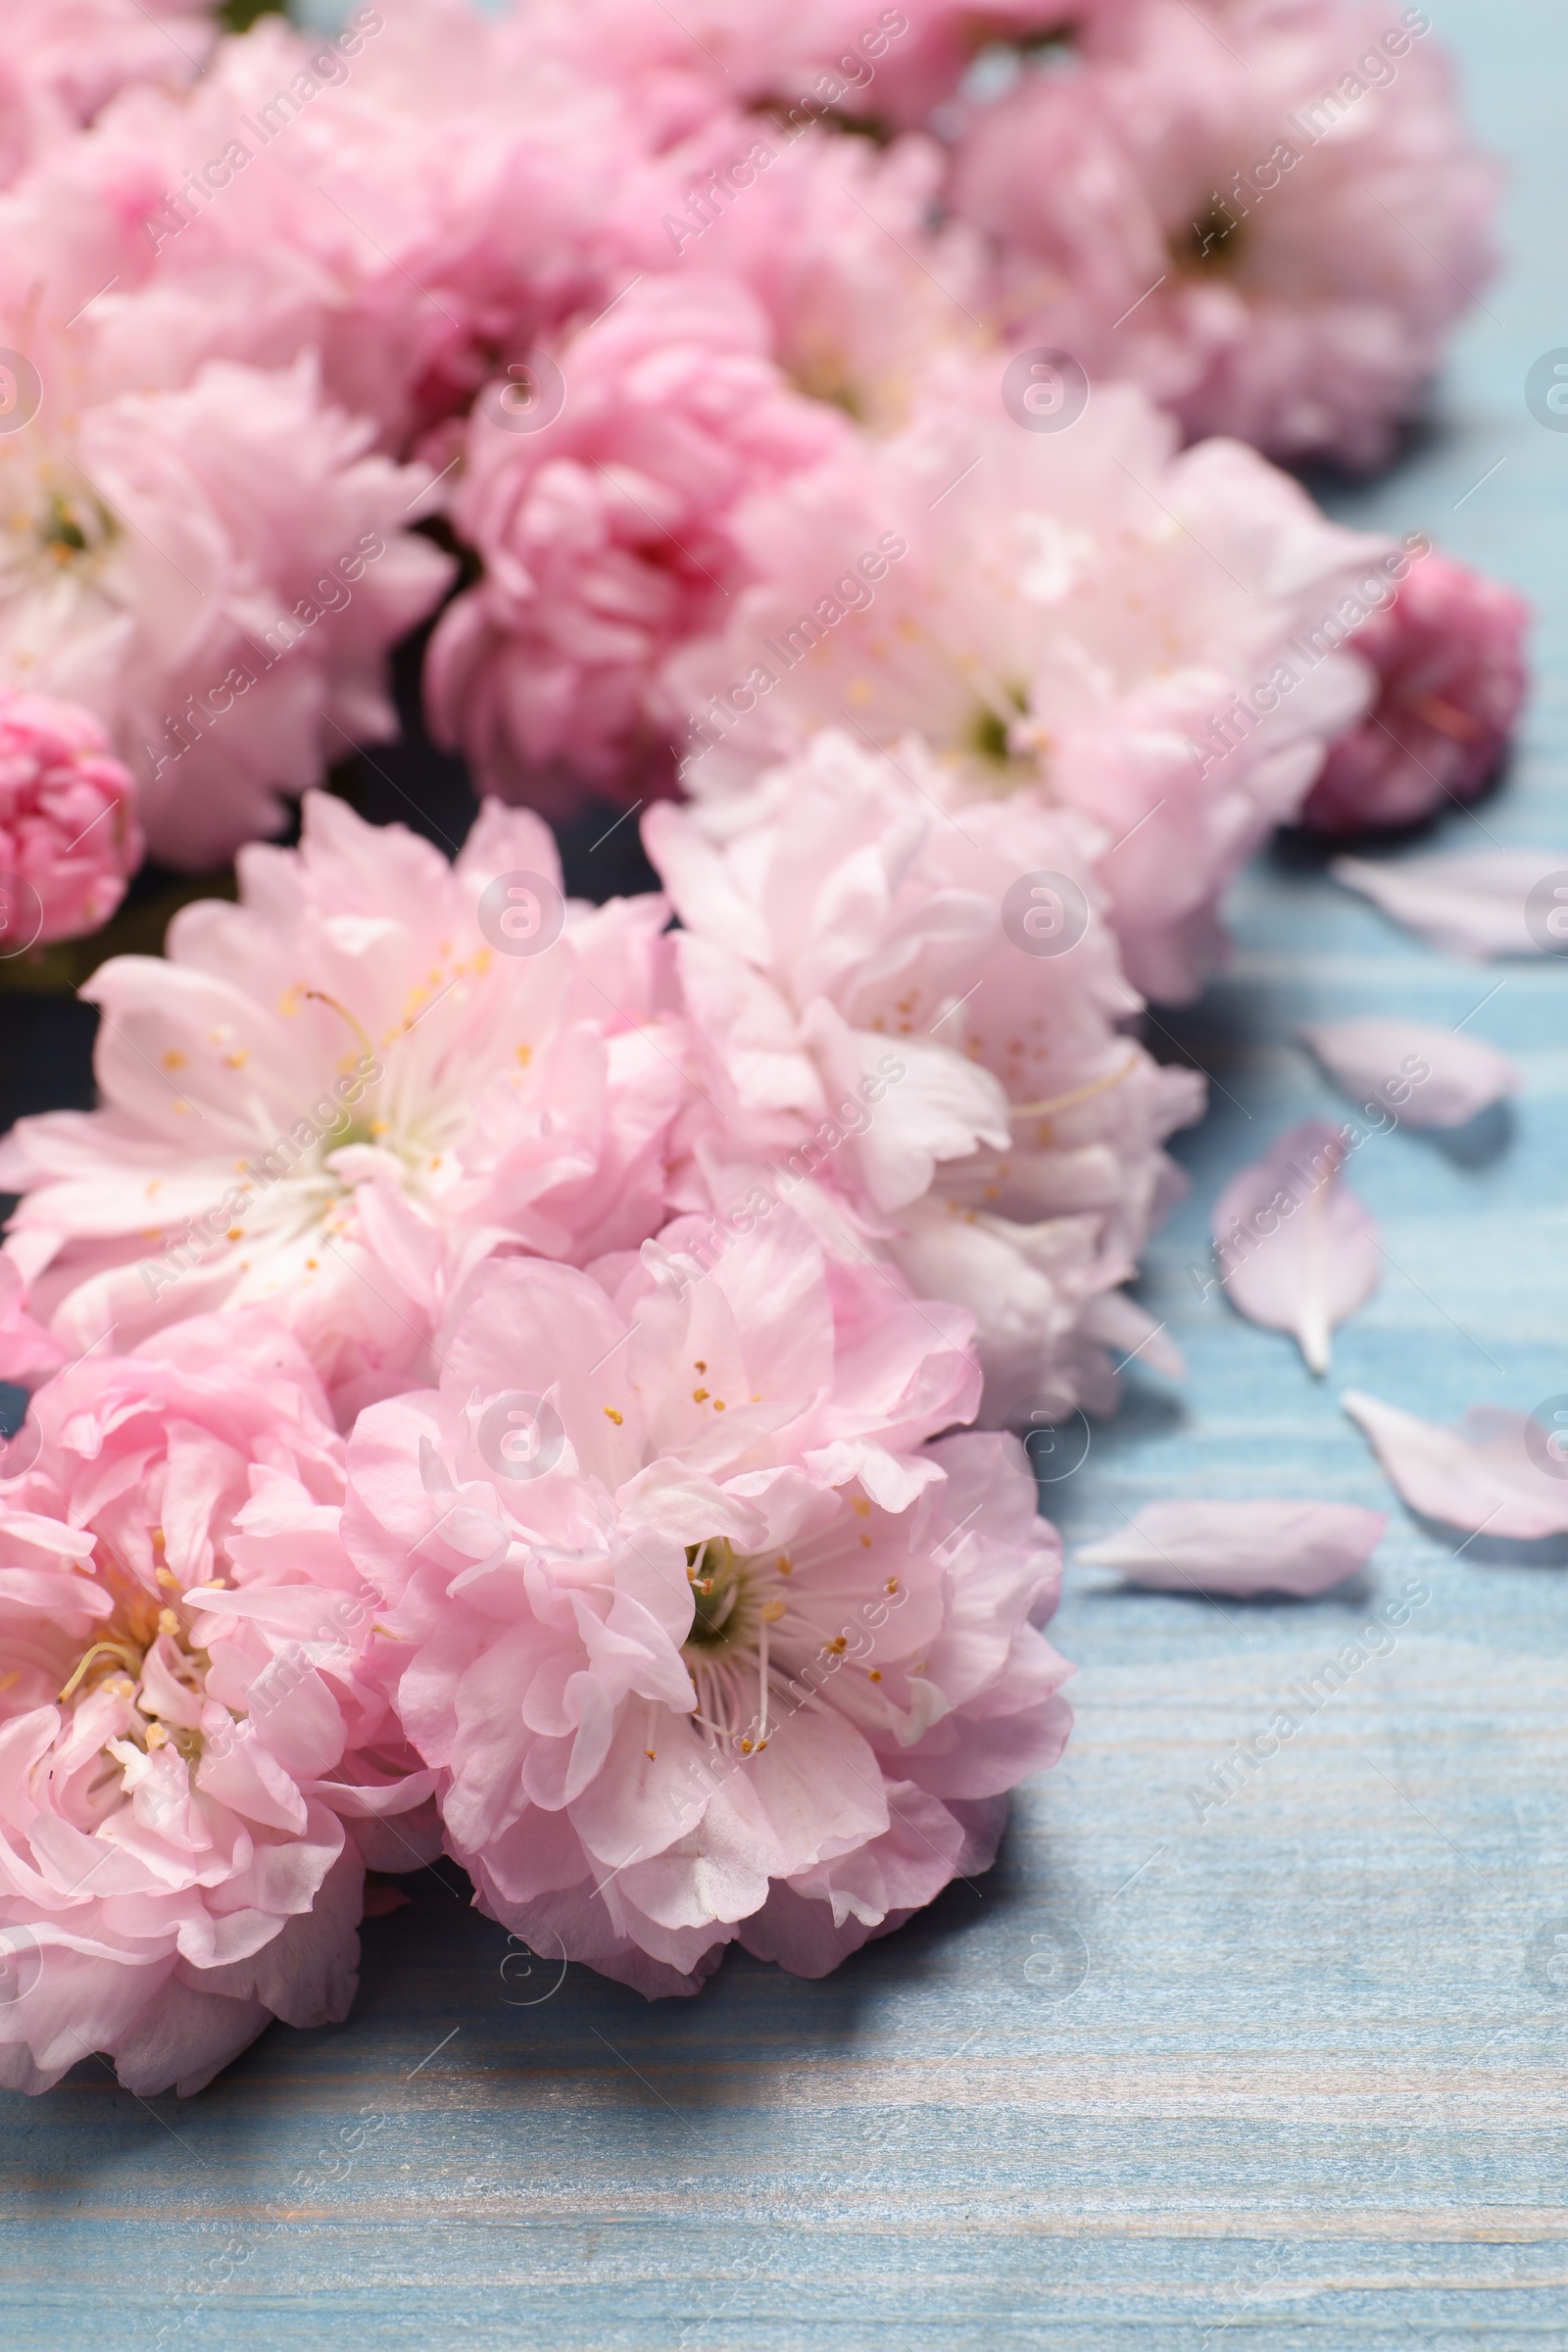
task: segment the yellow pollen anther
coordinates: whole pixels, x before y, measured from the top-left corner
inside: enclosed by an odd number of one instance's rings
[[[700,1374],[705,1374],[708,1368],[706,1362],[701,1360],[694,1360],[694,1368]]]
[[[616,1427],[623,1426],[623,1415],[613,1407],[608,1405],[603,1408],[606,1415]]]
[[[150,1725],[147,1732],[145,1744],[149,1752],[154,1752],[168,1743],[170,1736],[168,1730],[160,1723],[155,1722]]]
[[[760,1618],[764,1623],[777,1624],[786,1614],[786,1604],[780,1599],[774,1598],[763,1604],[760,1610]]]
[[[780,1553],[775,1564],[778,1575],[787,1577],[793,1573],[793,1563],[787,1553]]]
[[[873,1539],[867,1534],[862,1533],[859,1538],[859,1542],[862,1548],[873,1548]]]
[[[20,1679],[20,1669],[13,1668],[0,1677],[0,1691],[9,1690]]]
[[[754,1743],[750,1738],[743,1738],[740,1742],[740,1752],[744,1755],[750,1755],[754,1750]]]
[[[172,1638],[177,1636],[180,1630],[178,1618],[172,1609],[166,1607],[160,1611],[158,1622],[160,1633]]]
[[[178,1591],[180,1586],[177,1577],[166,1566],[155,1571],[155,1581],[167,1589]]]
[[[847,1648],[847,1637],[841,1635],[835,1637],[824,1645],[825,1649],[834,1654],[843,1654]]]
[[[898,1577],[891,1577],[885,1582],[884,1591],[889,1595],[896,1594],[900,1589]]]
[[[657,1760],[656,1752],[652,1749],[645,1749],[645,1756],[651,1763]]]
[[[715,1412],[726,1409],[724,1400],[715,1398],[713,1402]]]
[[[693,1391],[693,1401],[700,1403],[708,1399],[710,1393],[706,1388],[700,1387]]]
[[[188,1067],[188,1057],[184,1053],[176,1049],[170,1049],[162,1055],[162,1065],[166,1071],[172,1072]]]
[[[855,1496],[851,1502],[851,1508],[858,1517],[868,1518],[871,1513],[871,1505],[868,1499],[862,1496]]]

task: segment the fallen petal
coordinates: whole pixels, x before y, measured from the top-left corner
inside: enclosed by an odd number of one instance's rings
[[[1446,952],[1471,959],[1568,953],[1568,852],[1545,850],[1499,850],[1469,854],[1445,854],[1379,864],[1352,858],[1334,858],[1329,869],[1336,880],[1371,899],[1381,910]],[[1560,900],[1553,885],[1563,886]]]
[[[1300,1034],[1331,1079],[1366,1112],[1391,1110],[1398,1121],[1415,1128],[1458,1127],[1465,1124],[1487,1106],[1518,1091],[1523,1078],[1515,1064],[1490,1045],[1449,1029],[1402,1019],[1376,1016],[1305,1027]]]
[[[1077,1551],[1081,1561],[1121,1571],[1129,1582],[1148,1590],[1224,1594],[1240,1598],[1271,1592],[1305,1598],[1318,1595],[1364,1566],[1386,1531],[1385,1514],[1353,1505],[1298,1501],[1172,1499],[1145,1505],[1122,1531]]]
[[[1341,1402],[1368,1439],[1392,1484],[1412,1511],[1474,1535],[1482,1534],[1528,1543],[1568,1531],[1568,1422],[1559,1428],[1494,1405],[1473,1405],[1455,1428],[1428,1422],[1363,1393],[1348,1391]]]
[[[1377,1287],[1381,1270],[1378,1229],[1368,1210],[1343,1180],[1342,1168],[1348,1146],[1347,1131],[1320,1120],[1307,1120],[1280,1137],[1264,1158],[1244,1168],[1230,1181],[1214,1206],[1212,1225],[1216,1261],[1232,1304],[1255,1323],[1295,1335],[1310,1369],[1322,1375],[1330,1368],[1332,1330],[1363,1304]]]

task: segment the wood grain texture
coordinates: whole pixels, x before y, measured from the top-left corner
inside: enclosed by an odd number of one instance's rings
[[[277,2030],[198,2101],[139,2103],[90,2064],[42,2101],[4,2100],[0,2339],[13,2352],[292,2346],[303,2352],[548,2352],[1066,2347],[1073,2352],[1347,2352],[1568,2345],[1568,2103],[1562,2089],[1568,1944],[1568,1566],[1476,1543],[1458,1555],[1397,1512],[1363,1585],[1302,1606],[1129,1595],[1073,1569],[1058,1639],[1078,1664],[1078,1730],[1063,1766],[1021,1795],[1000,1868],[819,1985],[737,1958],[697,2001],[650,2006],[584,1972],[540,1969],[432,1878],[408,1911],[367,1927],[363,1999],[344,2029],[306,2036]],[[1387,1489],[1336,1397],[1349,1384],[1444,1419],[1482,1396],[1524,1409],[1568,1387],[1568,965],[1462,966],[1422,950],[1301,859],[1272,858],[1237,892],[1235,969],[1170,1030],[1216,1080],[1213,1117],[1183,1149],[1194,1194],[1157,1245],[1146,1292],[1191,1360],[1183,1396],[1150,1378],[1045,1500],[1071,1540],[1089,1540],[1158,1494],[1310,1494],[1387,1505]],[[1530,362],[1568,339],[1562,112],[1568,39],[1559,0],[1445,0],[1437,26],[1462,53],[1484,133],[1513,157],[1510,272],[1463,339],[1429,437],[1387,480],[1334,499],[1346,517],[1430,533],[1523,585],[1538,602],[1540,688],[1508,790],[1439,838],[1568,847],[1564,713],[1568,441],[1536,425],[1522,401]],[[1281,1125],[1336,1102],[1291,1038],[1300,1020],[1377,1009],[1457,1021],[1500,983],[1470,1028],[1517,1055],[1529,1083],[1513,1116],[1477,1150],[1399,1132],[1358,1153],[1352,1179],[1382,1220],[1391,1262],[1378,1299],[1339,1340],[1333,1379],[1314,1385],[1285,1341],[1248,1327],[1189,1283],[1217,1187]],[[1431,1596],[1229,1803],[1199,1808],[1190,1791],[1413,1575]]]

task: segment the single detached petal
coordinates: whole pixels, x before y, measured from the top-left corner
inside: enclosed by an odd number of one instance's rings
[[[1568,851],[1506,849],[1470,854],[1446,854],[1382,864],[1351,858],[1334,858],[1329,869],[1335,879],[1371,899],[1382,911],[1443,951],[1471,959],[1561,953],[1568,945]],[[1565,896],[1558,902],[1548,884],[1562,876]]]
[[[1281,1500],[1216,1500],[1175,1498],[1145,1505],[1124,1528],[1078,1551],[1079,1560],[1121,1571],[1129,1582],[1149,1590],[1242,1595],[1280,1592],[1302,1599],[1317,1595],[1363,1567],[1380,1542],[1387,1524],[1383,1513],[1348,1504]]]
[[[1212,1223],[1216,1261],[1232,1303],[1252,1321],[1295,1335],[1310,1369],[1321,1374],[1330,1367],[1332,1330],[1365,1302],[1377,1286],[1381,1265],[1377,1227],[1369,1212],[1342,1178],[1348,1144],[1346,1132],[1323,1121],[1309,1119],[1280,1137],[1264,1158],[1240,1170],[1216,1201]]]
[[[1341,1401],[1371,1444],[1385,1471],[1406,1504],[1418,1514],[1474,1534],[1484,1533],[1512,1541],[1529,1542],[1568,1531],[1568,1424],[1561,1431],[1523,1414],[1488,1404],[1472,1406],[1455,1428],[1428,1422],[1363,1393],[1348,1391]]]
[[[1516,1065],[1493,1047],[1450,1029],[1400,1019],[1375,1016],[1303,1028],[1301,1036],[1331,1078],[1353,1102],[1371,1111],[1390,1110],[1410,1127],[1458,1127],[1522,1086],[1522,1076]]]

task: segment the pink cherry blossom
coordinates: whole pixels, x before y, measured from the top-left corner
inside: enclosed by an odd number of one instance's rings
[[[1497,173],[1474,149],[1456,109],[1451,65],[1425,24],[1415,32],[1382,0],[1272,0],[1228,9],[1135,0],[1110,11],[1086,55],[1065,71],[1026,72],[998,103],[973,108],[956,157],[950,196],[958,214],[996,240],[999,299],[1025,345],[1064,345],[1094,376],[1132,376],[1179,416],[1188,434],[1232,433],[1281,457],[1322,450],[1357,466],[1380,462],[1439,362],[1448,328],[1479,296],[1493,270]]]
[[[452,507],[454,526],[477,551],[485,576],[443,614],[430,647],[426,691],[437,737],[466,751],[487,790],[560,811],[583,782],[635,799],[662,770],[662,738],[649,706],[659,666],[674,649],[715,622],[743,575],[729,517],[739,500],[819,462],[849,437],[844,417],[792,392],[769,356],[767,318],[737,284],[686,272],[647,280],[559,347],[564,407],[537,430],[518,431],[507,385],[480,404],[469,426],[466,470]]]
[[[397,7],[356,10],[334,39],[304,35],[270,15],[242,39],[224,39],[193,91],[126,90],[85,134],[55,150],[0,205],[0,297],[33,357],[40,327],[60,337],[60,362],[103,398],[124,387],[179,389],[212,357],[274,368],[315,352],[329,401],[375,421],[380,447],[398,454],[425,427],[464,410],[500,354],[516,354],[572,312],[606,305],[638,270],[666,266],[669,248],[660,224],[667,177],[628,95],[600,76],[571,75],[546,56],[522,17],[493,21],[464,0],[407,0]]]
[[[347,1539],[394,1638],[380,1652],[401,1718],[426,1762],[442,1771],[445,1834],[492,1914],[543,1951],[562,1950],[650,1993],[694,1991],[731,1941],[814,1976],[993,1855],[1008,1788],[1057,1754],[1069,1720],[1056,1690],[1068,1671],[1033,1627],[1054,1605],[1060,1555],[1016,1441],[962,1436],[921,1443],[974,1402],[962,1317],[910,1303],[881,1272],[833,1264],[782,1205],[699,1281],[669,1285],[664,1262],[628,1267],[612,1298],[586,1274],[516,1259],[479,1269],[441,1336],[442,1388],[369,1407],[355,1430]],[[527,1411],[535,1443],[520,1465],[494,1443],[499,1415]]]
[[[1179,1371],[1179,1358],[1119,1287],[1133,1276],[1151,1228],[1181,1188],[1160,1142],[1201,1108],[1201,1084],[1193,1072],[1158,1068],[1128,1031],[1142,1004],[1123,977],[1093,871],[1094,829],[1073,811],[1044,808],[1033,799],[966,801],[914,742],[885,759],[826,734],[745,796],[685,811],[662,806],[645,819],[645,837],[682,922],[673,946],[708,1094],[722,1123],[700,1156],[724,1217],[763,1164],[786,1187],[814,1180],[816,1211],[839,1248],[863,1249],[871,1236],[918,1296],[957,1303],[974,1316],[990,1425],[1113,1402],[1112,1350]],[[1077,911],[1067,954],[1036,956],[1017,907],[1039,875],[1053,876]],[[746,1171],[725,1183],[727,1157]]]
[[[118,89],[139,81],[185,84],[199,74],[215,36],[204,0],[8,0],[5,56],[0,62],[0,189],[11,184],[70,140],[78,125],[89,122]]]
[[[141,787],[141,815],[153,854],[184,870],[205,870],[285,820],[283,793],[303,791],[352,745],[396,732],[384,672],[387,650],[434,603],[451,572],[451,561],[407,526],[428,474],[368,454],[372,428],[321,404],[314,361],[274,373],[215,361],[184,391],[122,395],[50,424],[51,411],[0,441],[0,479],[12,522],[0,547],[0,679],[80,702],[102,721]]]
[[[113,757],[106,732],[87,712],[70,704],[0,689],[0,932],[6,953],[93,932],[115,912],[143,854],[134,780],[122,762]]]
[[[0,1927],[17,1997],[0,2008],[0,2082],[41,2091],[91,2051],[112,2055],[122,2082],[142,2095],[198,2089],[276,2017],[304,2027],[342,2020],[355,1992],[364,1864],[410,1869],[432,1856],[431,1775],[419,1769],[367,1666],[373,1603],[341,1545],[342,1454],[311,1369],[287,1335],[255,1316],[190,1323],[124,1358],[85,1357],[36,1392],[28,1408],[37,1443],[31,1467],[0,1484]]]
[[[787,121],[725,113],[667,160],[674,192],[663,224],[679,270],[732,272],[763,306],[772,330],[772,355],[800,391],[836,404],[872,430],[903,424],[924,380],[956,354],[989,347],[992,339],[982,323],[982,258],[977,237],[957,222],[935,228],[945,158],[934,140],[906,134],[885,148],[818,122],[797,129]]]
[[[241,903],[187,906],[171,925],[167,958],[121,956],[100,967],[85,992],[103,1009],[95,1059],[102,1109],[24,1119],[0,1145],[7,1185],[24,1193],[6,1250],[30,1286],[31,1310],[67,1351],[134,1341],[175,1320],[222,1307],[264,1303],[288,1322],[346,1418],[366,1399],[428,1377],[426,1344],[453,1283],[487,1250],[505,1247],[576,1259],[638,1244],[665,1221],[671,1123],[703,1101],[684,1072],[680,1022],[658,1011],[658,936],[667,912],[657,896],[565,913],[551,836],[534,816],[486,808],[456,865],[399,826],[369,827],[334,799],[311,796],[299,851],[252,847],[238,858]],[[534,924],[514,937],[495,908]]]
[[[1065,430],[1028,431],[1004,411],[1003,362],[932,396],[905,431],[843,451],[815,469],[746,501],[734,527],[755,579],[726,605],[721,632],[670,660],[663,688],[686,789],[707,800],[731,791],[822,727],[847,727],[880,749],[917,731],[950,770],[966,803],[1023,795],[1080,809],[1100,827],[1099,877],[1134,986],[1163,1000],[1191,997],[1224,946],[1217,908],[1224,886],[1276,823],[1296,813],[1332,739],[1362,714],[1371,673],[1340,645],[1348,631],[1335,615],[1352,581],[1390,561],[1387,543],[1331,526],[1297,485],[1238,444],[1211,441],[1178,455],[1174,427],[1132,386],[1101,386]]]
[[[1524,648],[1530,609],[1513,590],[1449,558],[1434,553],[1412,570],[1392,602],[1370,615],[1348,641],[1356,655],[1371,665],[1379,681],[1378,702],[1360,724],[1336,744],[1303,808],[1304,821],[1324,832],[1352,832],[1410,822],[1471,798],[1494,775],[1518,717],[1526,687]]]

